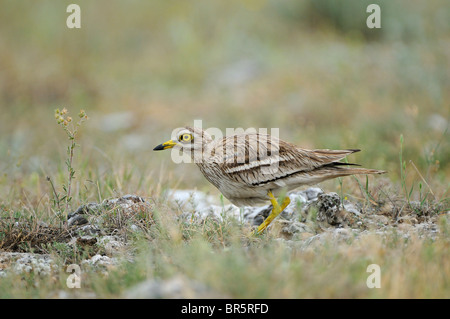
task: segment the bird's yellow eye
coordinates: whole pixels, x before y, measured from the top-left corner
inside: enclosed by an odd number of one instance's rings
[[[183,142],[188,142],[192,140],[193,140],[193,136],[190,134],[182,134],[181,136],[180,134],[179,140]]]

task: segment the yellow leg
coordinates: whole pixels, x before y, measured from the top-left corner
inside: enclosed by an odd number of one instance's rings
[[[273,208],[271,213],[258,228],[256,232],[258,234],[264,231],[270,224],[273,220],[275,218],[288,206],[290,202],[290,198],[287,196],[284,200],[281,206],[278,203],[276,199],[271,191],[270,192],[269,190],[268,195],[272,204]]]

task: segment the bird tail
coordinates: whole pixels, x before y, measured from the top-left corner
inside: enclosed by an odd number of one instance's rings
[[[345,175],[349,175],[368,174],[383,174],[387,173],[387,171],[381,170],[372,169],[360,168],[339,168],[339,170],[342,170]]]
[[[346,163],[339,162],[335,162],[327,165],[325,167],[333,169],[333,173],[338,175],[341,176],[356,175],[379,174],[383,174],[388,172],[383,170],[369,169],[364,168],[346,167],[342,167],[345,166],[359,166],[358,164]]]

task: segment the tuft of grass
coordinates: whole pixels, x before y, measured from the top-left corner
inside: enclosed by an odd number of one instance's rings
[[[409,209],[419,216],[427,216],[444,212],[448,209],[448,198],[445,198],[445,193],[443,194],[441,199],[437,200],[436,196],[428,183],[412,160],[408,161],[421,180],[417,183],[415,179],[412,180],[410,186],[408,186],[408,175],[407,164],[403,157],[403,135],[400,135],[400,150],[399,154],[400,168],[400,176],[401,188],[404,194],[405,202]],[[414,192],[416,185],[418,185],[416,191]],[[412,199],[414,195],[416,199]]]

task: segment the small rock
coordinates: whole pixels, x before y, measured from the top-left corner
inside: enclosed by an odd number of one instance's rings
[[[123,249],[125,246],[124,242],[117,236],[103,236],[98,238],[98,245],[104,247],[106,254],[106,255],[111,256],[116,253]]]
[[[74,215],[68,219],[68,224],[69,228],[70,226],[83,225],[88,223],[88,221],[84,216],[80,215]]]
[[[87,235],[94,236],[102,234],[102,230],[97,226],[88,224],[89,225],[84,225],[77,228],[76,227],[75,234],[79,236],[83,236]]]
[[[82,225],[88,223],[88,219],[84,216],[87,215],[98,214],[101,208],[99,204],[95,203],[87,203],[89,204],[82,205],[78,207],[75,211],[68,214],[68,226]]]
[[[356,216],[361,216],[361,212],[360,209],[357,208],[356,205],[346,200],[345,199],[343,205],[345,210],[350,213],[354,214]]]
[[[190,212],[202,210],[207,209],[212,205],[217,204],[217,200],[212,196],[210,196],[202,192],[191,190],[169,190],[167,195],[170,200],[174,203],[182,210],[188,213]]]
[[[306,190],[300,192],[300,194],[305,194],[308,201],[314,200],[318,198],[319,195],[323,193],[323,190],[319,188],[315,187],[311,188],[309,188]]]
[[[120,198],[106,199],[100,204],[94,203],[89,203],[78,207],[75,211],[68,214],[68,225],[71,226],[81,225],[89,223],[94,225],[101,226],[103,223],[102,213],[119,207],[126,214],[134,215],[139,212],[151,210],[151,204],[141,197],[136,195],[125,195]]]
[[[317,221],[325,222],[331,225],[338,225],[342,223],[342,219],[339,214],[340,210],[340,196],[336,193],[330,193],[326,194],[319,194],[317,201],[314,205],[318,208]]]
[[[49,275],[56,270],[56,266],[50,255],[46,254],[21,253],[11,252],[0,252],[0,270],[6,271],[10,269],[18,274],[25,273],[23,272],[29,273],[33,272],[35,274],[43,276]]]
[[[287,224],[282,229],[283,232],[288,234],[305,233],[311,233],[312,231],[306,224],[296,221],[290,222],[292,221],[290,221],[285,224]]]
[[[116,266],[118,262],[115,258],[104,256],[97,254],[90,258],[82,261],[81,264],[84,265],[97,266],[95,267],[101,266],[106,267],[108,268],[112,266]]]
[[[244,207],[243,217],[245,221],[249,222],[251,226],[259,226],[264,220],[270,214],[272,209],[272,205],[268,205],[270,206],[258,207],[252,207],[248,206]]]

